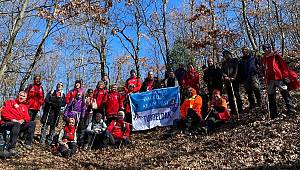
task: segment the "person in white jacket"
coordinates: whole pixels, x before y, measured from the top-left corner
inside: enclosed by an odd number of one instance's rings
[[[95,119],[91,122],[89,124],[86,130],[87,140],[86,145],[85,143],[84,150],[86,150],[91,149],[93,145],[96,146],[101,144],[103,139],[105,138],[105,131],[107,127],[107,126],[102,117],[101,113],[97,113],[95,116]]]

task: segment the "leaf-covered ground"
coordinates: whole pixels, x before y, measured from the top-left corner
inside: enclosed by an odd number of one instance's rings
[[[32,151],[25,150],[20,146],[21,155],[17,158],[13,158],[4,160],[0,160],[1,165],[0,169],[114,169],[118,168],[127,169],[150,169],[181,168],[212,169],[261,168],[279,169],[286,168],[300,168],[300,115],[296,115],[291,117],[285,117],[281,114],[280,118],[271,121],[265,120],[259,109],[244,113],[239,121],[233,120],[222,126],[214,132],[207,135],[199,134],[184,134],[168,135],[169,128],[158,128],[155,130],[132,134],[132,144],[118,148],[109,147],[99,150],[94,150],[90,152],[83,151],[79,151],[74,157],[67,159],[56,156],[51,153],[48,148],[43,147],[36,142]],[[279,107],[284,108],[282,99],[279,99]],[[293,94],[299,100],[300,94]],[[299,105],[296,110],[300,113]],[[285,113],[282,108],[280,112]]]

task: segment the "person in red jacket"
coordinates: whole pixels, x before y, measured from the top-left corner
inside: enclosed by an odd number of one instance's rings
[[[127,92],[125,95],[123,103],[124,107],[125,117],[126,122],[130,123],[131,125],[132,121],[132,117],[130,105],[129,95],[135,92],[134,91],[135,86],[134,84],[130,84]]]
[[[27,99],[29,103],[29,114],[31,118],[32,121],[34,121],[38,112],[39,112],[41,105],[45,104],[44,103],[44,93],[43,88],[41,84],[41,77],[40,75],[36,75],[34,78],[34,82],[33,84],[29,84],[25,91],[27,94]]]
[[[77,94],[82,91],[84,91],[81,86],[82,86],[82,81],[80,80],[76,80],[74,86],[74,88],[67,93],[66,96],[66,104],[69,104],[72,100],[72,99],[76,98]]]
[[[111,144],[114,145],[120,145],[121,143],[128,144],[129,142],[130,132],[130,128],[129,124],[124,121],[124,117],[125,115],[123,111],[119,111],[118,113],[118,117],[117,119],[112,121],[107,128],[106,133],[109,139]]]
[[[200,75],[195,69],[191,63],[188,68],[188,70],[186,74],[183,78],[182,83],[184,89],[188,89],[186,88],[191,87],[195,89],[198,94],[200,87]]]
[[[130,78],[127,79],[125,83],[124,88],[125,93],[127,93],[130,84],[134,84],[135,88],[134,86],[134,91],[132,92],[136,93],[140,91],[142,84],[140,78],[136,76],[136,72],[135,70],[131,70],[130,73]]]
[[[32,122],[28,112],[28,106],[26,101],[27,97],[27,93],[25,91],[21,91],[15,100],[9,100],[5,102],[4,103],[1,113],[1,118],[3,122],[4,120],[3,128],[10,131],[10,140],[8,146],[8,150],[13,150],[15,147],[17,142],[18,136],[20,131],[24,132],[26,137],[24,146],[30,150],[32,145],[34,134],[36,124],[33,120]]]
[[[104,109],[106,108],[104,108],[107,98],[108,90],[105,90],[104,86],[104,82],[100,81],[99,81],[95,89],[94,90],[93,96],[95,100],[96,98],[97,108],[93,108],[93,119],[97,113],[101,113],[103,118],[104,116],[104,111],[105,113]]]
[[[277,117],[278,116],[276,102],[276,87],[278,87],[287,107],[287,115],[295,114],[297,112],[296,111],[292,102],[292,98],[288,90],[288,88],[287,84],[289,84],[291,80],[290,81],[289,75],[289,71],[288,67],[286,63],[282,58],[281,54],[275,50],[273,51],[271,50],[271,46],[268,44],[264,44],[263,47],[264,54],[262,60],[261,58],[261,63],[263,66],[264,70],[264,74],[268,88],[269,109],[270,113],[270,117],[273,119]]]
[[[111,91],[108,93],[106,107],[106,114],[107,124],[109,124],[112,120],[116,119],[118,111],[122,109],[124,109],[122,101],[122,97],[120,93],[118,92],[117,91],[117,85],[113,83]]]

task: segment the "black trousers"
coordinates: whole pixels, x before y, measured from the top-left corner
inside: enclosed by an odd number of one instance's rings
[[[255,99],[256,98],[256,101],[258,105],[261,105],[261,101],[262,102],[260,89],[259,80],[257,76],[258,75],[254,75],[247,78],[247,79],[244,83],[246,91],[250,105],[250,107],[253,107],[255,104]],[[256,97],[254,98],[254,95]]]
[[[16,122],[5,122],[5,125],[4,123],[3,128],[10,131],[10,138],[8,146],[8,150],[9,149],[15,148],[20,131],[25,133],[25,138],[26,136],[25,143],[27,145],[32,145],[34,135],[35,127],[36,125],[34,121],[31,121],[26,123],[20,124]]]
[[[229,103],[231,111],[231,113],[235,114],[240,113],[243,111],[242,105],[243,107],[242,101],[240,97],[239,88],[239,82],[235,81],[232,81],[232,83],[228,82],[225,83],[225,87],[227,92]],[[237,108],[239,110],[236,110],[234,99],[234,97],[236,98]],[[232,88],[231,86],[232,84]],[[233,92],[232,90],[233,88]],[[234,92],[234,96],[233,94]]]
[[[39,110],[34,110],[30,109],[28,110],[31,120],[31,121],[35,121],[35,119],[37,115],[37,112],[38,114]]]
[[[61,154],[63,157],[69,157],[75,154],[77,150],[77,146],[76,142],[69,142],[67,143],[68,147],[67,147],[64,145],[60,144],[58,150]]]

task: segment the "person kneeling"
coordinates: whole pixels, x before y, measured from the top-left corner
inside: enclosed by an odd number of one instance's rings
[[[106,132],[111,144],[114,145],[119,145],[119,147],[122,143],[124,144],[128,144],[129,142],[130,131],[130,127],[129,124],[124,121],[124,117],[125,115],[123,111],[119,111],[117,116],[117,120],[113,120],[109,125]]]
[[[220,90],[216,89],[213,92],[213,97],[210,106],[210,112],[209,112],[205,121],[207,130],[210,130],[219,125],[229,120],[230,118],[230,114],[228,110],[227,105],[226,99],[221,96],[221,94]]]
[[[58,140],[59,144],[58,150],[60,154],[64,157],[68,157],[71,156],[75,154],[77,150],[77,138],[75,124],[75,119],[73,118],[69,118],[67,122],[67,125],[60,131]]]
[[[84,147],[84,151],[85,150],[91,149],[93,145],[97,146],[98,144],[102,144],[101,143],[105,137],[105,131],[107,127],[107,126],[102,118],[102,114],[101,113],[97,113],[95,116],[95,120],[94,120],[91,122],[89,124],[86,130],[87,138],[87,142]],[[96,144],[93,142],[98,142]],[[95,140],[96,138],[96,141]]]
[[[178,129],[182,130],[189,129],[187,130],[197,129],[199,126],[200,128],[200,122],[202,119],[202,113],[201,109],[202,105],[202,100],[201,96],[197,95],[196,90],[190,87],[189,89],[188,87],[188,98],[186,98],[181,106],[180,115],[180,119],[175,120],[174,124]]]

